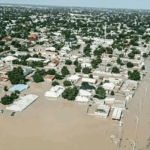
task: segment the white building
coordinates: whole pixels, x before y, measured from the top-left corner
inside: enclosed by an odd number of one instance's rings
[[[88,102],[89,100],[87,97],[83,96],[77,96],[75,99],[75,101],[80,102]]]
[[[45,94],[46,97],[53,97],[57,98],[58,97],[62,94],[65,89],[63,86],[55,85],[57,86],[52,87],[49,92],[48,90]]]
[[[96,115],[103,116],[101,117],[107,118],[109,114],[110,111],[110,107],[106,105],[99,105],[94,113]]]
[[[15,111],[19,111],[20,112],[24,110],[26,108],[38,98],[39,96],[31,94],[27,95],[23,97],[20,97],[20,100],[19,101],[15,101],[14,103],[9,106],[6,107],[7,110]]]
[[[86,82],[94,84],[98,81],[97,80],[92,78],[82,78],[82,82]]]
[[[76,75],[73,75],[69,77],[68,76],[67,80],[73,83],[77,83],[79,81],[80,77]]]

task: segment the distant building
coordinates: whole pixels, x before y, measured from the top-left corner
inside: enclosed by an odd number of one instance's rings
[[[6,37],[1,40],[3,41],[11,41],[11,39],[12,38]]]
[[[46,75],[45,77],[44,75],[44,80],[47,81],[53,82],[51,81],[53,81],[55,77],[52,75]]]
[[[38,39],[38,34],[31,34],[28,38],[29,41],[37,41]]]

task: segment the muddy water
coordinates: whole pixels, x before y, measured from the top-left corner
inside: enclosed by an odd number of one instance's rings
[[[80,105],[75,102],[70,102],[66,100],[56,99],[58,100],[51,99],[47,100],[44,96],[44,92],[50,89],[50,84],[48,83],[36,84],[32,83],[30,88],[22,93],[22,95],[30,93],[36,94],[40,96],[39,99],[21,113],[16,113],[16,116],[12,117],[0,114],[0,150],[50,150],[48,149],[55,150],[71,150],[69,149],[75,150],[79,149],[80,150],[90,150],[94,148],[99,149],[110,150],[115,149],[116,145],[110,142],[109,137],[112,134],[118,135],[118,123],[113,121],[109,118],[105,120],[99,117],[92,116],[86,115],[87,105]]]

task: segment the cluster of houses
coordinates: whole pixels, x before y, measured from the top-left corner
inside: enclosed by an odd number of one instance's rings
[[[140,81],[136,81],[129,79],[128,72],[136,70],[140,72],[141,81],[146,72],[141,69],[145,64],[144,61],[143,54],[149,54],[149,50],[148,47],[143,47],[142,45],[136,46],[127,46],[121,50],[116,49],[111,47],[115,41],[113,38],[99,37],[99,34],[95,30],[94,32],[96,36],[87,35],[81,34],[81,27],[77,30],[70,29],[71,34],[77,38],[66,38],[63,32],[68,30],[64,27],[59,28],[55,31],[50,31],[51,28],[36,26],[36,32],[31,31],[29,36],[25,39],[7,36],[1,40],[6,42],[4,43],[9,46],[12,53],[8,51],[3,53],[2,57],[0,57],[0,84],[4,86],[8,80],[7,72],[13,70],[14,66],[15,67],[21,66],[24,72],[24,76],[32,82],[33,82],[32,76],[37,69],[41,70],[42,69],[46,70],[53,69],[58,73],[61,73],[62,66],[67,66],[70,72],[70,74],[66,76],[64,80],[70,81],[72,87],[76,86],[79,90],[78,94],[75,98],[75,102],[82,103],[86,103],[89,105],[97,106],[93,113],[93,114],[103,116],[101,117],[107,118],[112,110],[112,119],[120,120],[124,109],[126,109],[128,101],[132,99],[138,86]],[[44,75],[44,81],[50,83],[50,87],[49,91],[43,91],[43,95],[46,97],[57,98],[62,98],[62,94],[66,88],[60,81],[55,79],[55,75]],[[19,98],[22,100],[13,103],[12,105],[7,107],[7,109],[12,110],[22,111],[36,99],[39,96],[31,95]],[[68,18],[70,15],[70,22],[76,22],[81,16],[81,21],[84,25],[84,20],[88,20],[88,23],[94,24],[95,20],[92,21],[92,15],[83,15],[70,12]],[[94,55],[94,51],[99,48],[99,46],[103,47],[105,50],[100,57],[101,61],[95,69],[92,65],[92,60],[95,60],[96,56]],[[48,15],[44,15],[40,16],[32,15],[30,17],[34,23],[47,21]],[[96,89],[101,86],[106,91],[106,97],[103,99],[99,99],[96,95]],[[16,41],[22,46],[27,47],[28,51],[20,51],[15,47],[11,43]],[[90,45],[90,56],[85,56],[84,49],[90,40],[92,41]],[[28,64],[26,65],[12,63],[17,60],[21,62],[21,57],[25,57],[31,55],[25,60]],[[135,48],[140,51],[140,54],[135,54],[134,59],[129,58],[129,54],[133,51],[132,48]],[[76,72],[75,69],[74,61],[78,61],[81,65],[81,72]],[[41,62],[43,65],[43,67],[35,66],[37,67],[33,68],[29,65],[33,62]],[[86,74],[82,72],[82,68],[90,68],[90,73]],[[119,68],[119,74],[112,71],[113,66]],[[61,84],[54,86],[51,85],[52,81],[57,81]],[[132,62],[133,66],[132,68],[128,68],[127,65],[128,62]],[[106,48],[112,48],[112,52],[111,54],[107,52]],[[69,60],[73,63],[69,65],[65,64],[66,60]],[[24,89],[29,88],[19,85],[19,89],[23,88]],[[63,20],[63,18],[60,19],[59,16],[63,16],[60,12],[57,19]],[[116,62],[119,58],[123,65]],[[123,32],[119,27],[118,34]],[[117,32],[111,31],[110,34],[117,34]],[[88,32],[94,34],[89,28]],[[102,15],[101,17],[102,21],[103,19]],[[32,22],[28,22],[29,24]],[[78,48],[75,46],[79,46]],[[123,55],[122,57],[119,55]],[[89,84],[82,84],[87,83]]]

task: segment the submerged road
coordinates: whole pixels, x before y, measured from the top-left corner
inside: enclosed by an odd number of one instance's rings
[[[142,81],[142,82],[139,86],[134,96],[128,103],[128,107],[129,109],[124,111],[123,126],[124,130],[121,139],[122,139],[121,142],[120,147],[117,149],[122,150],[129,150],[129,149],[133,150],[137,149],[138,150],[146,150],[150,149],[150,142],[149,144],[150,138],[150,129],[149,131],[150,125],[150,60],[146,60],[146,71],[148,72],[146,76]]]

